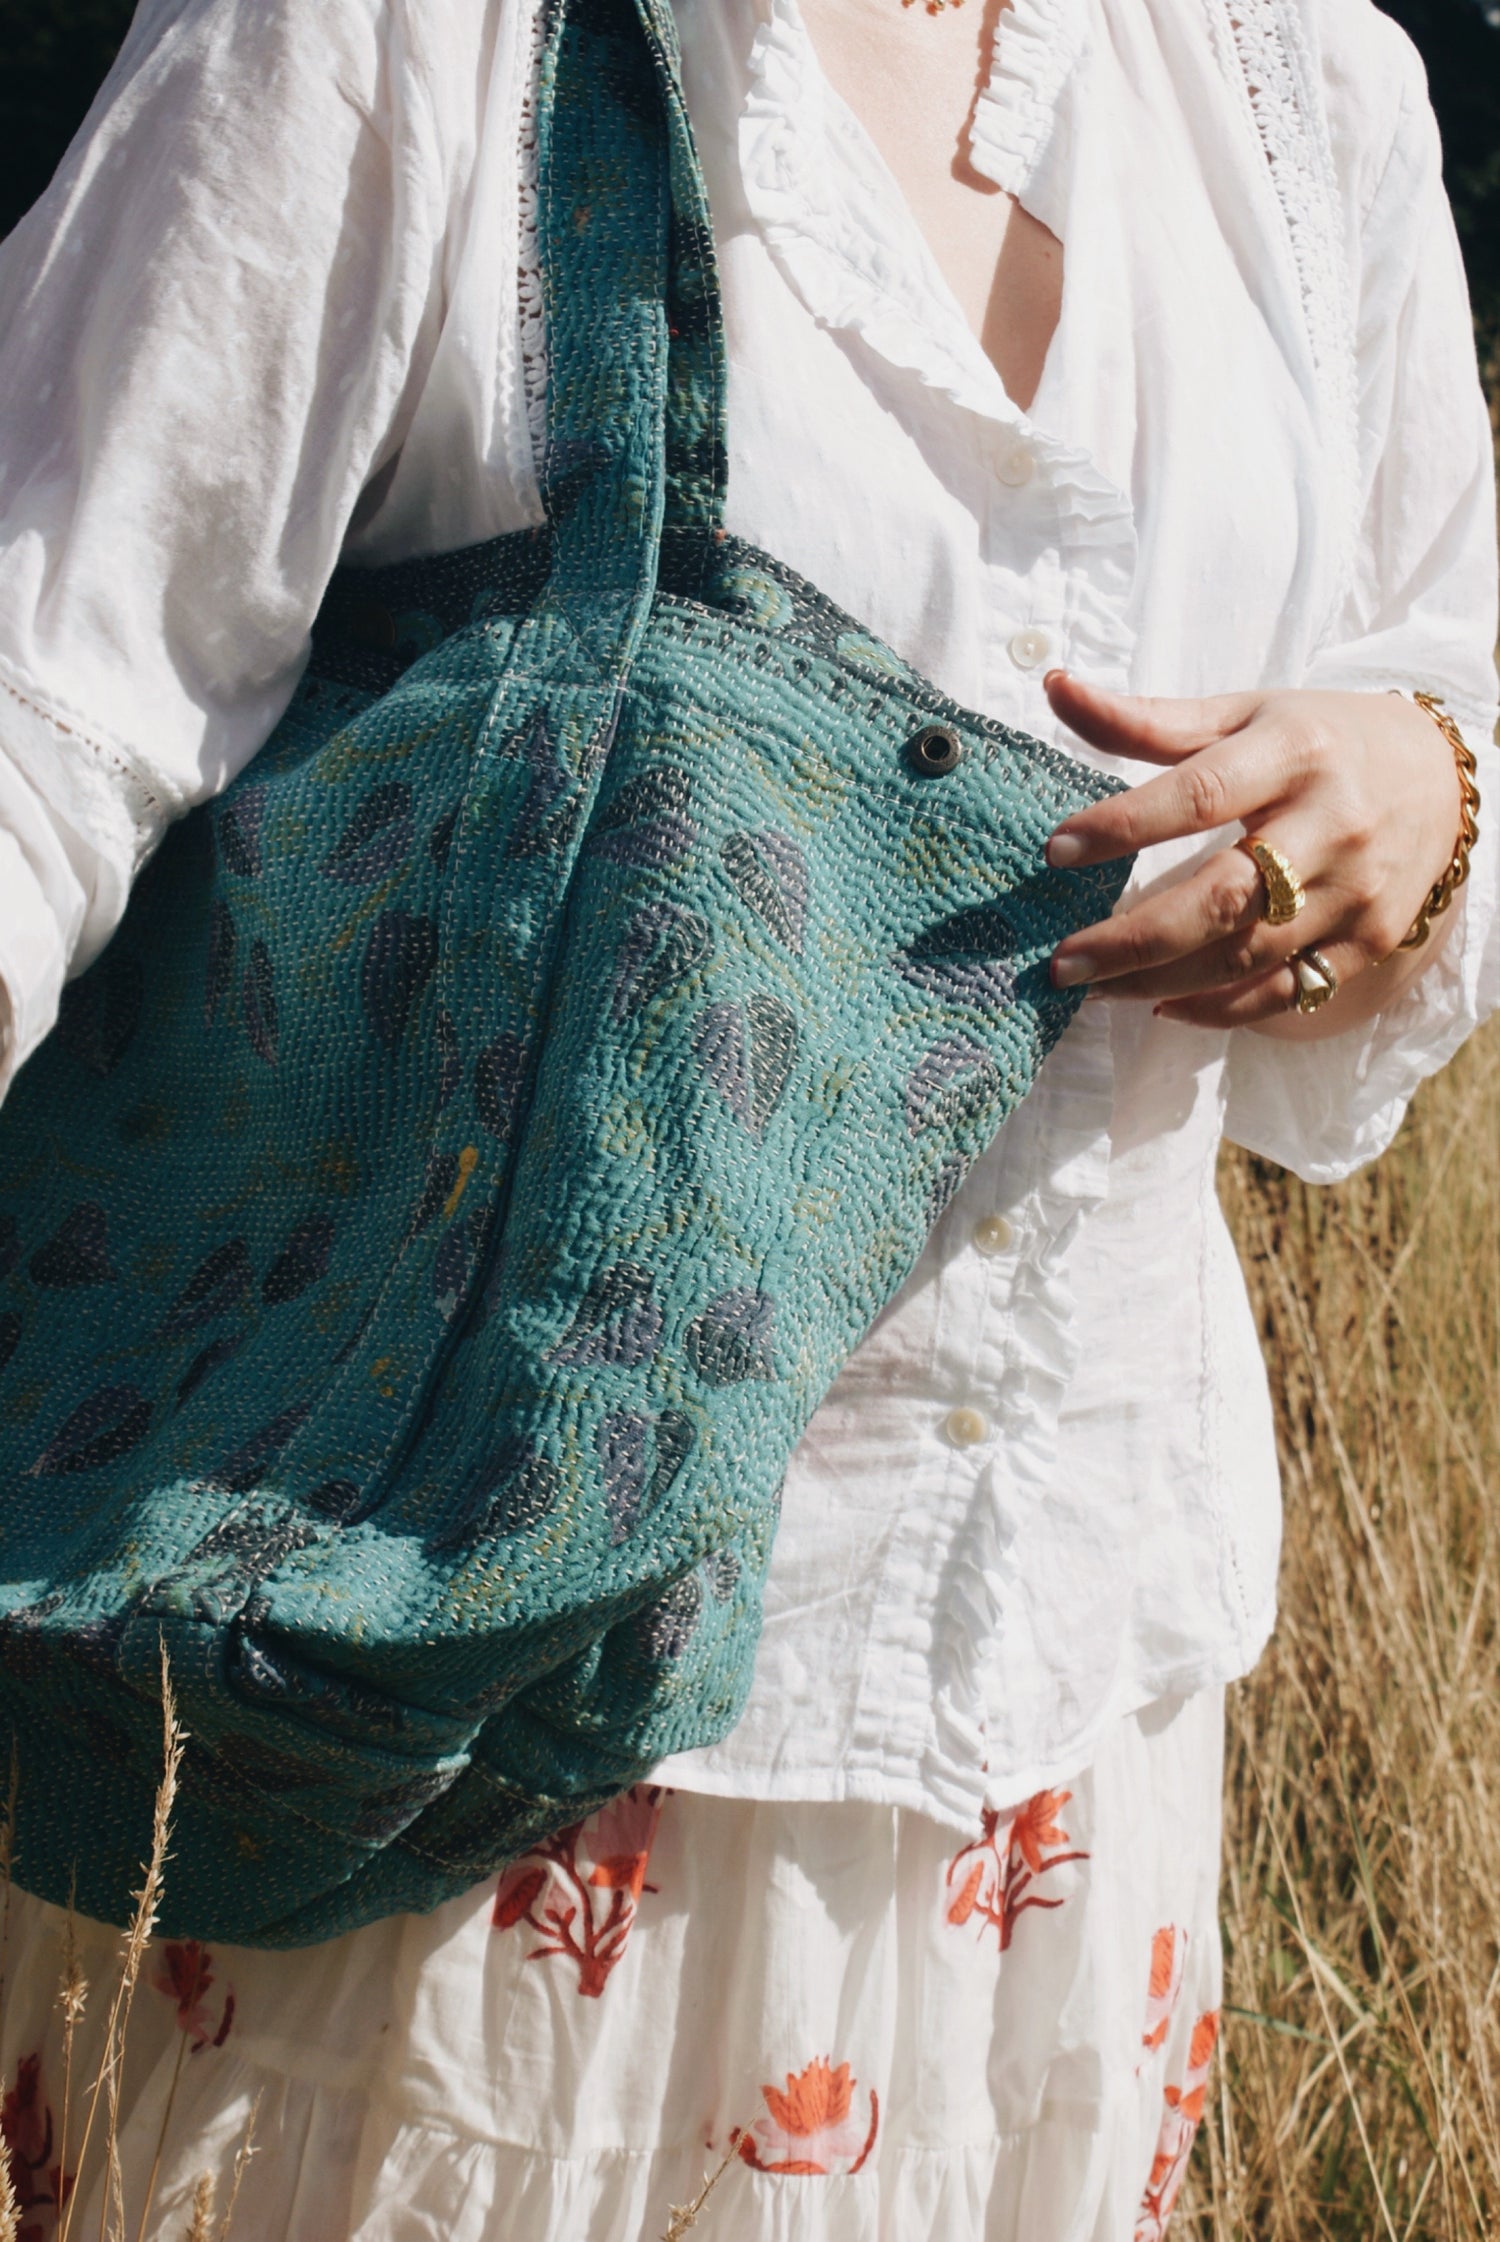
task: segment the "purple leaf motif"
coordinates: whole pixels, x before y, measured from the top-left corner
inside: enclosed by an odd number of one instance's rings
[[[700,1015],[693,1032],[693,1048],[704,1071],[742,1126],[759,1141],[784,1091],[798,1051],[798,1025],[794,1013],[776,997],[757,992],[743,1006],[726,1000],[713,1004]]]
[[[908,1133],[914,1136],[934,1128],[956,1130],[975,1120],[1002,1093],[1003,1084],[998,1067],[988,1054],[968,1037],[958,1036],[946,1040],[927,1052],[908,1078],[905,1094],[905,1116]]]
[[[943,1002],[977,1004],[992,1012],[1011,1002],[1016,978],[1012,961],[1018,944],[1014,930],[998,905],[973,905],[927,929],[894,955],[892,962],[905,979]]]
[[[169,1339],[181,1337],[247,1300],[254,1278],[247,1245],[242,1237],[236,1237],[214,1249],[203,1259],[158,1326],[158,1337]]]
[[[643,906],[632,919],[617,958],[614,976],[612,1014],[617,1023],[645,1008],[655,996],[682,979],[708,958],[713,945],[709,925],[699,914],[671,901],[660,901]]]
[[[36,1285],[50,1289],[66,1289],[113,1281],[116,1276],[108,1257],[106,1216],[103,1208],[95,1202],[82,1202],[71,1210],[52,1239],[33,1253],[27,1268]]]
[[[232,913],[223,899],[215,899],[211,912],[204,1006],[205,1026],[212,1026],[220,1007],[232,984],[237,943],[237,931]]]
[[[72,1412],[31,1467],[32,1475],[66,1474],[101,1468],[126,1454],[143,1439],[151,1423],[151,1405],[133,1384],[119,1383],[99,1388]]]
[[[350,885],[368,885],[392,873],[410,853],[414,837],[411,788],[403,781],[390,781],[374,787],[354,812],[336,844],[319,866],[324,877]]]
[[[375,1035],[388,1051],[394,1052],[402,1041],[410,1016],[438,961],[438,931],[433,919],[390,910],[379,917],[371,931],[362,964],[361,993],[365,1015]]]
[[[772,1346],[775,1303],[766,1293],[750,1288],[738,1288],[719,1295],[689,1326],[685,1341],[688,1357],[698,1376],[708,1385],[718,1387],[774,1377]]]
[[[272,1264],[261,1286],[262,1299],[269,1307],[293,1300],[325,1275],[331,1259],[335,1227],[328,1217],[319,1215],[306,1218],[294,1226],[281,1253]]]
[[[672,1585],[637,1617],[637,1632],[641,1647],[648,1660],[661,1663],[674,1661],[683,1655],[697,1629],[703,1608],[704,1594],[701,1579],[696,1571]]]
[[[649,1358],[657,1346],[662,1330],[662,1311],[653,1298],[654,1276],[645,1266],[621,1262],[594,1274],[580,1302],[569,1330],[550,1352],[548,1360],[567,1367],[614,1365],[632,1368]]]
[[[271,957],[266,944],[258,939],[252,944],[249,961],[242,985],[242,1004],[246,1034],[254,1052],[265,1064],[273,1066],[277,1063],[279,1027]]]
[[[144,1003],[145,976],[140,960],[112,946],[89,972],[63,991],[55,1033],[59,1044],[93,1074],[104,1079],[116,1068],[136,1033]]]
[[[266,801],[265,788],[256,784],[231,795],[218,819],[217,838],[224,863],[231,872],[245,879],[259,878],[263,868],[261,837]]]
[[[802,850],[791,836],[775,828],[730,834],[721,845],[721,860],[742,901],[758,917],[779,943],[795,954],[801,954],[805,932],[808,897],[808,870]]]
[[[665,869],[687,853],[698,838],[699,828],[687,813],[692,786],[687,772],[668,764],[647,771],[628,781],[607,808],[594,819],[588,842],[589,850],[631,867]]]

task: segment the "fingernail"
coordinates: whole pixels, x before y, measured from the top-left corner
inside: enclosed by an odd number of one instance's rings
[[[1097,971],[1097,959],[1085,953],[1074,953],[1067,956],[1055,956],[1052,963],[1052,975],[1055,986],[1068,987],[1093,979]]]
[[[1055,680],[1066,678],[1067,673],[1064,667],[1056,666],[1045,671],[1042,680],[1044,689],[1049,688]]]
[[[1047,845],[1046,854],[1048,862],[1055,868],[1068,868],[1077,864],[1082,860],[1085,852],[1085,843],[1079,836],[1065,832],[1058,832],[1053,835]]]

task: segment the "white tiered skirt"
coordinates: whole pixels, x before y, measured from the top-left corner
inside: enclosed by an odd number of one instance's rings
[[[232,2242],[659,2242],[714,2168],[729,2160],[690,2233],[704,2242],[1159,2242],[1186,2166],[1217,2032],[1221,1962],[1216,1918],[1223,1693],[1157,1704],[1116,1724],[1091,1769],[961,1838],[923,1816],[884,1807],[724,1800],[643,1787],[513,1868],[427,1916],[394,1918],[314,1948],[284,1954],[160,1941],[149,1952],[129,2031],[119,2127],[126,2235],[135,2237],[159,2139],[163,2147],[145,2234],[185,2242],[201,2175],[212,2174],[221,2213],[252,2106],[258,2113],[231,2226]],[[77,1926],[89,2000],[77,2039],[67,2144],[61,2140],[61,1912],[15,1892],[0,2013],[4,2137],[26,2242],[55,2242],[62,2171],[77,2168],[81,2092],[92,2076],[120,1940],[97,1924]],[[79,2180],[72,2235],[100,2232],[98,2131]]]

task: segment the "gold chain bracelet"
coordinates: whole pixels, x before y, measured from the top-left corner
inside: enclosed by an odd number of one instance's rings
[[[1397,947],[1401,950],[1417,949],[1428,939],[1433,919],[1446,910],[1469,874],[1471,852],[1478,835],[1479,792],[1476,781],[1477,761],[1452,717],[1436,695],[1418,690],[1411,697],[1434,721],[1452,748],[1458,772],[1461,791],[1461,824],[1451,859],[1430,890],[1411,927]]]

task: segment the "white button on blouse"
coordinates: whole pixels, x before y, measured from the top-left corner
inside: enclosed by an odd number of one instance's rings
[[[1019,412],[970,332],[873,143],[825,81],[792,0],[679,0],[686,88],[712,199],[730,353],[730,528],[795,566],[964,704],[1057,738],[1034,672],[1056,646],[1083,676],[1165,695],[1294,684],[1437,689],[1463,724],[1495,801],[1495,516],[1490,442],[1422,70],[1400,31],[1364,0],[1011,0],[970,130],[971,160],[1064,243],[1063,314],[1030,412]],[[101,947],[164,820],[214,792],[257,751],[292,691],[332,566],[448,549],[539,520],[533,449],[545,421],[545,324],[527,223],[537,0],[433,10],[422,0],[147,1],[52,191],[0,248],[0,969],[12,1070],[50,1026],[63,974]],[[728,1794],[899,1802],[957,1823],[1077,1769],[1125,1709],[1244,1671],[1272,1623],[1279,1509],[1269,1404],[1243,1285],[1213,1192],[1222,1131],[1316,1180],[1341,1174],[1388,1143],[1411,1093],[1496,1001],[1495,818],[1485,818],[1454,940],[1405,997],[1371,1025],[1315,1047],[1182,1029],[1125,1004],[1086,1006],[816,1413],[788,1473],[751,1700],[726,1742],[668,1763],[667,1780]],[[1138,876],[1156,880],[1196,852],[1154,850]]]

